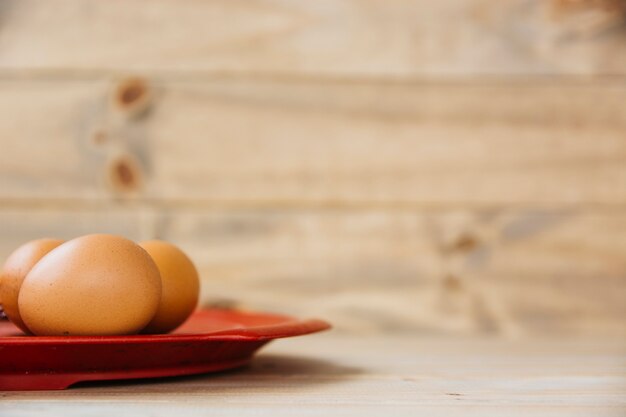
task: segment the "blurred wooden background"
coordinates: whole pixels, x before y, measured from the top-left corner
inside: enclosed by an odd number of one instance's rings
[[[205,303],[232,304],[328,318],[346,332],[389,331],[509,335],[626,335],[626,0],[518,0],[390,1],[326,0],[190,1],[2,0],[0,4],[0,261],[21,242],[46,235],[67,238],[90,232],[118,233],[136,239],[157,237],[173,241],[191,254],[203,276],[203,296]]]

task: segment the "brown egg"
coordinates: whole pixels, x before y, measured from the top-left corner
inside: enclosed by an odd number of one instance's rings
[[[194,265],[184,252],[177,247],[164,241],[154,240],[139,243],[148,252],[159,268],[162,282],[162,295],[159,307],[155,316],[142,333],[168,333],[183,323],[193,311],[198,303],[199,289],[199,280],[198,273]]]
[[[7,259],[0,274],[0,297],[4,311],[7,316],[12,322],[26,333],[31,333],[22,320],[18,306],[18,296],[24,279],[33,266],[45,255],[64,242],[61,240],[48,238],[44,238],[28,242],[17,248]]]
[[[120,335],[137,333],[147,325],[156,313],[161,295],[161,280],[157,266],[145,250],[130,240],[118,236],[99,234],[93,234],[70,240],[54,249],[38,262],[27,275],[23,282],[18,299],[20,314],[27,327],[36,335]]]

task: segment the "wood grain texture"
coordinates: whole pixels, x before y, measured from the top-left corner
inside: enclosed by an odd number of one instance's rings
[[[542,334],[625,335],[626,263],[626,6],[622,0],[485,0],[419,1],[321,0],[188,1],[6,0],[0,2],[0,258],[23,241],[48,235],[67,238],[96,231],[119,233],[135,239],[161,237],[179,243],[197,261],[204,276],[204,301],[328,317],[345,332],[417,332],[521,336]]]
[[[152,82],[153,99],[141,116],[130,116],[111,102],[117,84],[112,81],[64,81],[5,80],[0,82],[0,136],[4,142],[0,158],[0,199],[102,199],[130,197],[149,200],[191,203],[225,203],[286,205],[405,204],[450,206],[573,205],[617,205],[626,203],[626,106],[626,83],[614,81],[489,83],[444,83],[436,84],[287,82],[229,79],[198,82]]]
[[[623,341],[542,340],[522,343],[488,339],[444,339],[341,337],[330,334],[274,342],[249,367],[238,371],[211,375],[150,381],[96,384],[90,384],[59,392],[0,392],[0,414],[21,417],[39,416],[43,413],[50,416],[118,415],[123,417],[136,415],[167,416],[181,412],[192,417],[211,414],[233,416],[289,416],[293,415],[374,416],[389,414],[400,416],[430,415],[491,416],[622,416],[626,410],[623,392],[626,387],[626,347]]]
[[[70,209],[64,206],[34,209],[25,207],[0,209],[0,261],[22,242],[42,236],[69,238],[91,232],[119,233],[135,239],[162,238],[176,243],[192,257],[201,272],[203,303],[269,310],[304,316],[318,315],[332,321],[340,331],[363,333],[439,333],[497,335],[516,337],[543,335],[626,335],[624,297],[626,293],[626,216],[623,211],[577,211],[453,210],[437,211],[370,209],[203,209],[195,208],[105,205],[99,208]]]
[[[146,71],[163,73],[216,72],[293,75],[394,77],[513,74],[626,74],[626,9],[620,1],[605,0],[593,2],[524,0],[458,0],[441,2],[400,0],[382,2],[354,0],[296,1],[291,0],[239,1],[134,1],[114,2],[68,0],[49,2],[35,0],[23,1],[4,0],[0,9],[0,69],[9,71],[58,72]]]

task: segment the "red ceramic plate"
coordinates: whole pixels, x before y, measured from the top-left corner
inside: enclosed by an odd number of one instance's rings
[[[285,316],[272,314],[213,309],[197,311],[186,323],[173,334],[159,335],[44,337],[24,336],[9,322],[0,322],[0,390],[44,390],[63,389],[81,381],[143,378],[185,375],[219,371],[241,366],[250,361],[255,351],[273,339],[303,335],[327,329],[329,324],[320,320],[300,320]]]

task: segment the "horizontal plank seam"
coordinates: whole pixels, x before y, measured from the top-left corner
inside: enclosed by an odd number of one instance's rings
[[[219,80],[242,80],[281,81],[287,83],[312,82],[322,82],[330,84],[359,84],[363,83],[392,84],[462,84],[485,83],[492,84],[507,83],[541,83],[550,84],[556,82],[577,84],[580,83],[607,82],[626,88],[626,73],[602,73],[590,75],[572,74],[496,74],[483,73],[438,75],[395,75],[391,74],[382,76],[355,73],[351,74],[274,72],[260,72],[221,70],[209,71],[185,70],[160,70],[140,68],[100,69],[83,69],[69,68],[47,69],[28,68],[20,69],[9,69],[0,67],[0,80],[28,80],[61,81],[81,80],[90,81],[101,80],[105,78],[125,76],[131,74],[139,74],[151,77],[155,80],[190,82],[212,81]]]
[[[470,210],[503,210],[508,209],[538,211],[560,211],[581,210],[623,213],[626,208],[626,202],[614,203],[597,203],[593,202],[577,203],[498,203],[454,202],[447,203],[431,202],[413,202],[339,201],[322,200],[318,201],[262,200],[255,201],[235,200],[220,200],[168,199],[150,199],[136,198],[122,199],[111,197],[111,199],[102,198],[68,199],[43,198],[39,199],[7,198],[0,199],[0,209],[66,209],[70,208],[81,209],[139,208],[172,209],[240,209],[321,210],[386,210],[431,211],[465,209]]]

